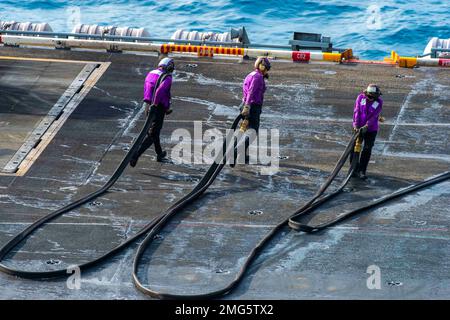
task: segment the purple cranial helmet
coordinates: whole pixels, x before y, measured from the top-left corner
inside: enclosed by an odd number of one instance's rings
[[[271,66],[269,59],[266,57],[260,57],[256,60],[255,65],[255,67],[256,69],[260,69],[260,66],[264,66],[265,70],[268,71],[270,70]]]
[[[171,58],[166,57],[159,62],[158,67],[159,68],[163,70],[164,72],[168,73],[172,73],[175,67],[174,60]]]
[[[364,90],[364,94],[369,98],[375,100],[379,98],[382,94],[380,88],[375,84],[369,84],[367,88]]]

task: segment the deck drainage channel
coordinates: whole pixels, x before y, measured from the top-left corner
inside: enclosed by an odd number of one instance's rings
[[[50,265],[57,265],[61,263],[61,262],[60,260],[52,259],[51,259],[45,262],[47,263],[45,264]]]
[[[261,210],[252,210],[247,213],[250,215],[256,216],[258,215],[262,215],[263,213],[263,211]]]

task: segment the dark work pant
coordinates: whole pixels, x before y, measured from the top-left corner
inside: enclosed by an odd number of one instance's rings
[[[153,143],[155,146],[155,151],[159,156],[162,152],[162,148],[160,142],[160,132],[163,126],[164,119],[165,115],[165,109],[161,106],[151,106],[149,117],[154,117],[150,128],[145,139],[142,143],[139,149],[135,154],[133,158],[138,159]]]
[[[370,160],[372,149],[374,145],[377,134],[377,131],[373,132],[366,132],[366,133],[363,137],[363,146],[360,157],[359,164],[355,171],[359,171],[365,174],[367,169],[368,164]],[[354,149],[353,148],[350,154],[350,163],[352,163],[354,153]]]
[[[260,117],[262,110],[262,106],[260,105],[251,105],[250,109],[249,118],[249,128],[251,128],[255,130],[257,134],[258,134],[260,123]]]
[[[262,112],[262,105],[251,105],[249,114],[248,118],[249,122],[248,129],[253,129],[257,132],[255,133],[258,134],[260,125],[260,116]],[[250,145],[250,140],[249,136],[245,136],[245,148],[246,162],[248,162],[248,149]],[[234,155],[234,163],[236,163],[237,153],[237,149]],[[242,111],[243,107],[242,103],[240,110]],[[236,146],[236,141],[235,143],[235,148]]]
[[[258,133],[260,124],[260,116],[262,112],[262,105],[251,105],[250,108],[249,117],[248,115],[249,124],[248,128],[252,128],[253,129]],[[241,104],[240,109],[240,111],[242,111],[244,104]]]

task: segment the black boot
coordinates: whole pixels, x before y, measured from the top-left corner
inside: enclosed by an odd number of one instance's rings
[[[359,172],[355,170],[354,170],[351,176],[353,178],[359,178]]]
[[[168,159],[166,159],[167,153],[166,151],[162,151],[161,153],[157,155],[157,162],[164,162],[164,161]]]
[[[358,173],[360,179],[366,180],[367,178],[366,172],[371,155],[371,149],[364,149],[361,155],[361,158]]]
[[[365,172],[361,171],[358,172],[358,177],[363,180],[366,180],[368,178]]]
[[[130,166],[134,168],[136,166],[138,159],[138,158],[133,157],[130,161]]]

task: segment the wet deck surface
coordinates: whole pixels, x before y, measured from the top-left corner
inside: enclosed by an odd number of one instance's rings
[[[0,59],[0,94],[1,98],[0,141],[0,169],[4,167],[20,146],[24,143],[34,127],[44,118],[82,68],[82,64],[65,63],[38,61],[24,61]]]
[[[353,102],[360,90],[370,82],[378,83],[383,90],[385,123],[381,127],[369,169],[370,179],[366,182],[353,181],[344,193],[321,209],[318,219],[355,207],[402,187],[448,170],[450,161],[450,70],[425,68],[411,70],[377,66],[310,65],[275,62],[269,83],[262,118],[262,128],[279,128],[281,155],[289,158],[280,161],[280,171],[274,176],[260,175],[260,166],[226,167],[204,197],[173,219],[144,258],[140,276],[154,288],[176,293],[198,293],[220,288],[232,279],[250,250],[276,224],[286,218],[311,197],[331,170],[350,137]],[[357,216],[335,227],[310,235],[285,229],[254,263],[246,279],[228,298],[234,299],[385,298],[450,298],[450,236],[449,229],[450,181],[395,201],[390,205]],[[0,243],[4,243],[29,223],[101,186],[116,168],[144,121],[140,106],[143,80],[156,61],[154,56],[7,48],[0,48],[0,55],[93,61],[112,61],[111,65],[24,176],[0,175]],[[207,164],[178,165],[156,163],[153,149],[146,152],[135,169],[128,168],[110,192],[91,203],[54,221],[36,233],[13,254],[6,264],[30,270],[44,270],[89,261],[117,245],[189,191],[207,170]],[[251,62],[239,63],[233,60],[215,61],[176,57],[177,68],[172,91],[174,113],[167,118],[162,133],[163,145],[170,151],[172,130],[182,128],[193,131],[193,121],[202,121],[203,129],[228,128],[238,111],[242,80],[251,69]],[[37,281],[22,280],[0,274],[1,298],[58,298],[139,299],[146,298],[134,288],[131,278],[131,265],[135,250],[134,246],[97,268],[83,274],[81,290],[67,290],[65,280]],[[0,65],[8,64],[7,75],[26,81],[28,66],[45,79],[55,80],[49,66],[67,68],[58,79],[58,85],[37,88],[33,93],[46,102],[30,109],[34,103],[18,99],[10,110],[11,101],[3,99],[3,92],[19,92],[22,88],[0,78],[0,122],[7,117],[16,117],[8,122],[26,132],[34,125],[20,115],[30,113],[41,117],[83,65],[47,64],[18,61],[6,63],[0,59]],[[366,285],[369,265],[380,266],[382,290],[369,290]],[[249,210],[263,210],[262,215],[249,215]],[[19,97],[32,97],[29,90]]]

